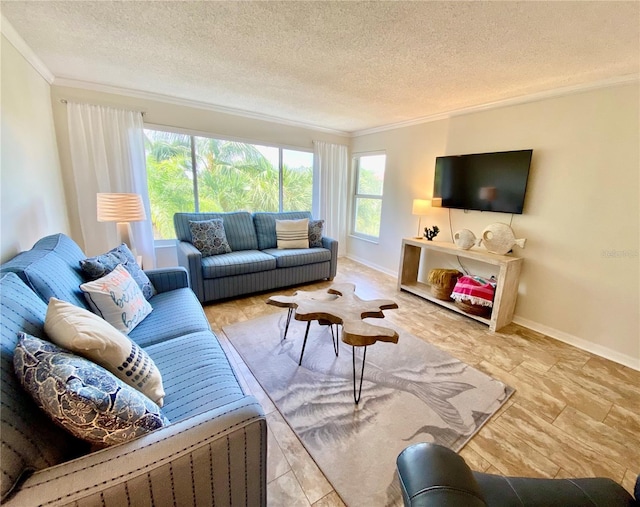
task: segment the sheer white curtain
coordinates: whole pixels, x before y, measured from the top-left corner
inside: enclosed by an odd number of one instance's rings
[[[78,212],[86,254],[93,255],[103,253],[117,246],[116,223],[98,223],[96,213],[96,196],[97,192],[117,193],[124,192],[141,194],[147,215],[147,221],[131,223],[132,235],[138,255],[142,255],[144,267],[148,269],[155,266],[155,258],[147,184],[142,113],[96,105],[67,102],[67,112],[71,159],[77,198]]]
[[[347,225],[348,221],[347,212],[348,188],[348,153],[347,146],[318,141],[314,141],[314,207],[313,212],[314,218],[325,219],[325,228],[323,234],[339,241],[338,256],[345,255],[346,251]]]

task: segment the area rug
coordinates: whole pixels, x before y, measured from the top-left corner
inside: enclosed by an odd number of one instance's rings
[[[513,393],[513,389],[466,364],[385,320],[371,319],[375,323],[395,328],[399,334],[398,344],[380,342],[368,347],[360,404],[354,404],[353,391],[352,348],[340,342],[339,357],[335,356],[329,328],[312,321],[302,364],[298,364],[306,323],[292,320],[286,339],[283,339],[286,317],[286,311],[223,327],[224,332],[263,388],[348,507],[402,506],[401,492],[395,470],[396,456],[411,443],[427,441],[438,443],[458,451]],[[361,365],[363,348],[356,347],[356,366]]]

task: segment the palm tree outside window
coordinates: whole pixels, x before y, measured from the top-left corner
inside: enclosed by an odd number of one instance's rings
[[[276,211],[312,210],[313,154],[305,151],[271,146],[267,146],[157,130],[145,129],[145,142],[149,195],[154,236],[156,240],[176,238],[173,223],[173,213],[180,212]]]

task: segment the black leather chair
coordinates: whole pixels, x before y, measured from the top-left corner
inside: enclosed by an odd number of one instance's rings
[[[640,475],[635,486],[635,500],[621,485],[607,478],[553,479],[507,477],[471,471],[462,457],[446,447],[428,443],[420,443],[408,447],[397,457],[397,466],[405,507],[485,507],[619,507],[640,507]]]

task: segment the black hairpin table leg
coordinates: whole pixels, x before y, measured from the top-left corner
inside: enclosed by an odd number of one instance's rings
[[[355,346],[352,346],[353,370],[353,388],[354,400],[355,404],[358,404],[360,400],[362,387],[363,376],[366,359],[367,346],[364,346],[361,371],[360,376],[359,387],[356,396],[356,376],[355,353]]]
[[[299,361],[299,365],[301,365],[302,360],[307,341],[311,321],[307,321],[307,325],[305,333],[305,335],[303,343],[300,357]]]
[[[289,326],[293,312],[293,308],[291,306],[289,309],[288,307],[288,312],[285,326],[284,337],[283,339],[286,339],[287,334]]]
[[[336,329],[335,334],[333,329],[334,325],[330,324],[332,339],[334,350],[336,357],[340,356],[339,355],[339,339],[338,328],[338,324],[335,325]]]

